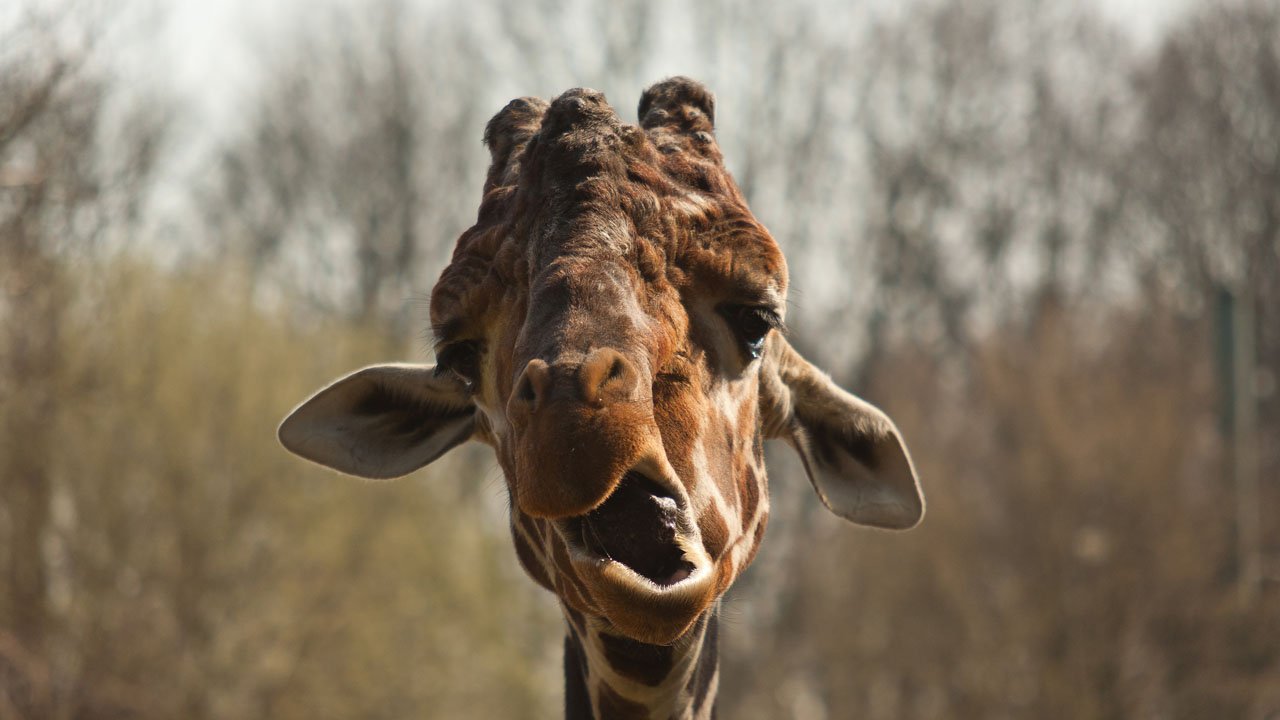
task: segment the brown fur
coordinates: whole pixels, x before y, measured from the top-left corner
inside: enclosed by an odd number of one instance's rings
[[[568,605],[646,642],[671,642],[708,609],[753,554],[767,510],[757,459],[737,450],[752,448],[758,430],[754,378],[734,376],[745,368],[713,314],[720,304],[776,302],[786,295],[786,265],[774,241],[752,215],[725,167],[714,134],[714,99],[701,85],[678,77],[652,87],[640,101],[641,128],[623,124],[599,92],[572,89],[549,104],[535,99],[515,100],[490,121],[485,135],[493,157],[477,224],[462,236],[432,295],[432,320],[443,342],[481,341],[492,370],[482,381],[480,407],[505,415],[510,429],[496,447],[513,497],[513,523],[518,526],[579,515],[603,501],[626,471],[655,454],[670,464],[691,500],[704,548],[715,562],[717,575],[702,594],[670,603],[635,605],[628,589],[591,574],[556,584]],[[615,349],[638,381],[634,391],[611,402],[583,403],[573,387],[589,353],[601,348]],[[531,365],[553,371],[536,410],[517,393]],[[562,536],[552,524],[542,548],[557,575],[572,572]],[[535,536],[521,541],[519,557],[534,578],[545,583],[546,564],[529,558]],[[705,488],[694,486],[702,462],[723,501],[717,504]],[[750,511],[750,517],[724,518],[724,508]],[[751,546],[740,557],[724,552],[739,543]],[[726,442],[726,411],[737,421]]]
[[[695,454],[700,446],[729,509],[756,508],[763,488],[750,487],[744,504],[739,493],[763,479],[732,448],[751,448],[756,433],[754,392],[746,388],[734,402],[738,430],[726,444],[721,411],[708,402],[742,365],[709,317],[691,317],[691,305],[712,313],[719,303],[785,296],[786,265],[773,239],[753,217],[723,164],[713,133],[714,101],[705,88],[680,78],[651,87],[640,102],[642,128],[623,124],[599,92],[572,89],[549,104],[535,99],[515,100],[490,121],[485,135],[493,157],[478,222],[460,238],[452,260],[432,294],[432,320],[444,342],[483,341],[492,372],[478,392],[511,426],[496,448],[514,497],[514,514],[550,519],[576,516],[601,503],[624,473],[648,455],[661,453],[685,484],[697,477]],[[582,403],[571,390],[588,354],[600,348],[615,348],[640,379],[633,397],[610,403]],[[737,540],[752,518],[725,519],[707,504],[699,517],[704,542],[713,555]],[[552,368],[551,392],[535,413],[513,393],[531,363]],[[715,599],[708,594],[687,606],[687,616],[655,641],[680,635]],[[721,556],[717,586],[727,585],[742,567]],[[587,583],[586,613],[598,613],[605,600]],[[562,540],[552,531],[545,551],[563,561]],[[700,487],[687,487],[694,505],[704,500]]]

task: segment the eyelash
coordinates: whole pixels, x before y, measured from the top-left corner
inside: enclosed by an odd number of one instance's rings
[[[769,307],[745,305],[729,305],[721,307],[720,312],[742,345],[745,352],[753,359],[759,358],[763,351],[764,342],[771,330],[781,330],[783,326],[780,316]]]
[[[469,392],[473,390],[478,379],[479,369],[479,360],[482,349],[479,342],[473,341],[452,342],[437,351],[437,362],[434,374],[439,377],[447,373],[451,374],[463,384]]]

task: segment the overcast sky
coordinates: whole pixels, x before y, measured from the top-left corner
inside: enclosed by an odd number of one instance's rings
[[[208,150],[229,131],[234,131],[244,115],[270,49],[288,36],[316,9],[345,3],[359,6],[361,0],[168,0],[155,5],[163,10],[157,21],[154,14],[117,33],[105,55],[119,65],[129,88],[145,93],[154,88],[179,100],[183,122],[177,133],[181,138],[165,170],[175,180],[208,171]],[[1172,22],[1191,7],[1196,0],[1093,0],[1102,13],[1133,36],[1139,48],[1150,46]],[[679,48],[651,61],[654,79],[670,74],[699,74],[698,68],[681,61]],[[895,13],[903,4],[894,0],[870,0],[862,6],[841,5],[844,19]],[[563,88],[512,88],[512,93],[554,93],[585,81],[565,76]],[[606,92],[638,95],[640,88],[603,88]],[[448,2],[455,0],[419,0],[423,3]],[[507,98],[492,98],[495,108]],[[32,0],[37,3],[55,3],[59,0]],[[159,184],[176,188],[180,182]]]
[[[224,0],[218,3],[199,0],[174,0],[167,5],[170,15],[157,39],[156,55],[149,54],[148,64],[161,75],[152,79],[170,84],[181,94],[199,95],[209,107],[225,106],[226,96],[253,82],[254,65],[252,59],[254,49],[269,46],[273,37],[284,35],[300,16],[316,7],[316,0]],[[1168,25],[1193,4],[1193,0],[1093,0],[1102,13],[1132,34],[1141,46],[1149,45]],[[893,0],[871,0],[872,13],[878,5],[887,9],[901,5]],[[338,3],[351,0],[327,0]]]

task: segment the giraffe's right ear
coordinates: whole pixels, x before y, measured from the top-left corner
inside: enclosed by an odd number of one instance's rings
[[[434,366],[393,364],[368,367],[336,380],[299,405],[280,425],[277,436],[285,448],[308,460],[348,474],[373,479],[387,479],[403,476],[432,462],[453,447],[471,438],[475,431],[476,406],[454,380],[434,375]]]
[[[923,516],[924,502],[914,467],[898,429],[883,411],[838,387],[827,375],[808,362],[781,337],[775,336],[761,373],[761,411],[767,435],[787,440],[799,453],[810,480],[821,500],[832,512],[855,523],[888,529],[905,529],[915,526]]]

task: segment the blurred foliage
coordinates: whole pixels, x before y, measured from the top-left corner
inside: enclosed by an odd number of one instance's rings
[[[520,574],[506,533],[504,483],[486,449],[461,449],[405,483],[357,483],[305,465],[276,446],[274,424],[310,391],[355,366],[423,354],[411,310],[477,203],[485,158],[478,141],[487,115],[512,95],[588,84],[609,89],[620,109],[671,53],[672,17],[708,28],[685,53],[692,73],[719,92],[720,140],[752,206],[787,249],[793,275],[793,341],[897,420],[913,451],[930,503],[924,526],[902,536],[855,530],[823,512],[785,448],[772,448],[773,514],[762,553],[727,598],[720,703],[723,718],[1275,718],[1280,707],[1280,151],[1280,7],[1268,0],[1213,1],[1193,9],[1148,51],[1134,47],[1108,24],[1068,3],[922,0],[857,32],[854,12],[837,3],[708,2],[678,13],[673,3],[625,0],[610,13],[577,1],[470,2],[470,12],[388,1],[301,14],[295,38],[273,38],[241,125],[225,134],[195,178],[177,178],[164,164],[183,143],[170,100],[122,93],[94,43],[106,18],[39,5],[0,38],[0,697],[0,718],[251,718],[553,717],[560,713],[560,622],[554,599]],[[1227,396],[1213,361],[1222,331],[1209,308],[1226,291],[1254,317],[1256,380],[1238,399],[1256,404],[1257,428],[1259,537],[1242,544]],[[1262,557],[1261,586],[1242,593],[1243,555]],[[157,196],[184,198],[176,219]]]
[[[519,581],[488,464],[466,454],[431,469],[431,482],[361,485],[294,461],[274,443],[274,425],[296,400],[340,371],[398,352],[386,336],[334,322],[303,329],[254,309],[242,278],[219,266],[163,274],[144,263],[120,260],[69,273],[64,281],[93,290],[92,300],[67,307],[55,375],[56,405],[43,420],[58,448],[43,459],[53,507],[43,546],[49,588],[45,640],[48,655],[6,668],[23,672],[8,699],[29,707],[35,717],[404,717],[420,707],[438,707],[448,716],[538,717],[553,698],[559,674],[544,670],[559,650],[546,631],[558,618],[553,604]],[[19,388],[2,399],[6,415],[47,388]],[[0,636],[0,661],[23,657],[8,630]],[[4,447],[9,457],[27,451],[14,441]]]
[[[763,638],[744,630],[726,654],[725,697],[736,698],[734,717],[998,718],[1204,717],[1267,718],[1280,706],[1280,595],[1273,587],[1256,606],[1241,606],[1235,593],[1231,493],[1222,472],[1223,447],[1214,435],[1212,376],[1205,357],[1187,357],[1184,348],[1205,346],[1206,322],[1181,319],[1166,306],[1115,312],[1099,320],[1048,303],[1038,309],[1029,330],[1004,329],[981,340],[971,355],[972,374],[957,382],[920,347],[898,347],[869,373],[876,397],[911,440],[930,503],[926,523],[905,536],[853,533],[815,508],[811,519],[770,530],[804,535],[779,584],[785,599]],[[757,577],[740,595],[767,591]],[[841,558],[841,572],[832,572],[832,558]]]

